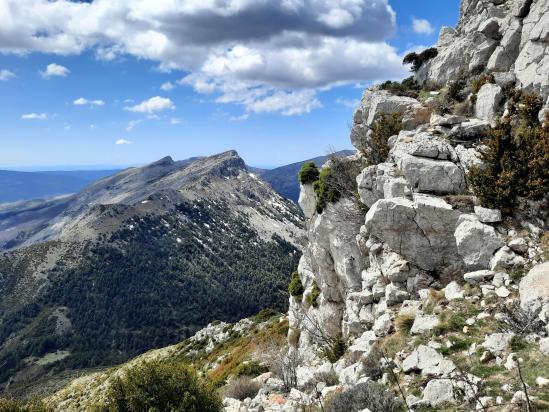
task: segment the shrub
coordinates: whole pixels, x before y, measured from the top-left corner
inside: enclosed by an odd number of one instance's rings
[[[242,376],[232,380],[226,385],[225,390],[225,396],[236,399],[241,400],[248,398],[254,398],[257,394],[261,388],[260,384],[245,376]]]
[[[291,280],[289,286],[288,285],[288,290],[291,296],[296,296],[294,297],[302,296],[304,291],[304,288],[299,276],[298,272],[293,272],[291,276]]]
[[[468,179],[473,190],[483,206],[491,208],[500,208],[506,213],[511,213],[516,206],[518,196],[533,200],[541,200],[549,191],[549,127],[546,123],[543,127],[537,119],[537,112],[540,106],[539,99],[528,93],[522,93],[516,102],[509,105],[510,114],[504,121],[491,130],[481,155],[483,162],[482,166],[472,167],[468,175]]]
[[[411,71],[416,73],[422,66],[425,62],[437,56],[438,54],[438,49],[434,48],[429,48],[425,50],[418,54],[419,53],[412,52],[406,55],[403,60],[403,64],[412,64]]]
[[[356,199],[355,195],[357,188],[356,178],[362,169],[363,165],[359,160],[331,155],[329,162],[329,167],[325,167],[320,170],[319,179],[313,183],[313,187],[315,191],[317,201],[316,206],[317,212],[321,213],[328,203],[334,203],[343,198]]]
[[[389,390],[385,389],[382,385],[369,381],[357,385],[346,391],[335,396],[327,407],[327,412],[359,412],[366,408],[372,411],[395,412],[399,412],[404,410],[404,404]]]
[[[450,100],[457,102],[461,102],[465,99],[462,93],[466,86],[466,82],[463,76],[461,74],[458,79],[450,82],[449,81],[447,95]]]
[[[375,165],[385,161],[389,153],[390,148],[388,144],[388,139],[392,136],[397,135],[400,131],[402,127],[401,122],[401,115],[397,113],[390,114],[386,113],[380,113],[373,122],[371,129],[372,133],[369,142],[370,150],[364,153],[368,163],[371,165]]]
[[[321,292],[317,284],[316,280],[313,280],[313,283],[311,292],[307,297],[307,303],[311,305],[316,308],[317,306],[318,308],[318,299],[321,293]]]
[[[327,359],[332,363],[336,362],[344,355],[348,345],[344,338],[342,336],[338,336],[333,338],[329,339],[329,342],[324,343],[321,349],[321,355]]]
[[[43,402],[39,401],[32,401],[25,404],[21,403],[14,399],[8,398],[0,398],[0,412],[53,412],[53,408],[46,406]]]
[[[267,321],[276,316],[279,316],[280,314],[279,312],[271,308],[266,308],[264,309],[263,309],[258,313],[252,317],[252,320],[256,323],[261,323]]]
[[[539,318],[542,308],[541,304],[534,310],[530,311],[522,309],[519,302],[515,302],[510,305],[503,305],[501,309],[503,316],[501,317],[499,329],[503,332],[508,333],[512,333],[523,336],[529,334],[542,333],[544,328],[544,323]]]
[[[412,75],[411,77],[405,79],[401,82],[389,81],[380,84],[380,89],[389,91],[391,93],[400,96],[404,96],[416,98],[419,94],[421,87]]]
[[[234,374],[238,377],[245,376],[249,377],[254,378],[260,375],[269,371],[267,367],[259,363],[254,361],[241,364],[236,370]]]
[[[316,166],[314,162],[305,162],[302,166],[299,172],[298,176],[300,183],[305,184],[309,184],[315,182],[319,177],[319,171]]]
[[[136,366],[128,370],[122,377],[118,377],[111,386],[107,395],[106,410],[115,412],[152,411],[205,412],[216,412],[222,410],[222,402],[211,386],[197,376],[194,370],[181,363],[170,363],[158,361],[148,361]]]
[[[336,372],[332,369],[328,370],[330,371],[324,372],[316,372],[314,375],[314,381],[318,383],[320,382],[324,382],[327,386],[334,386],[339,384],[339,378]]]
[[[478,93],[482,87],[484,85],[488,83],[495,83],[495,80],[493,74],[483,74],[478,77],[473,79],[471,83],[471,89],[474,94]]]

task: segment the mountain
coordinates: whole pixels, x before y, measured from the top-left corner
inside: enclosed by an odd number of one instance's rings
[[[0,257],[0,380],[4,389],[16,393],[38,378],[76,369],[117,363],[149,349],[181,341],[212,320],[234,321],[268,307],[281,310],[287,306],[287,285],[290,273],[296,269],[300,253],[298,247],[303,237],[302,214],[296,205],[277,194],[270,186],[248,170],[236,152],[230,151],[209,157],[177,161],[167,157],[144,167],[127,169],[93,183],[74,195],[47,200],[1,205],[0,234],[5,251]]]
[[[62,171],[34,172],[20,172],[16,171],[0,170],[0,203],[5,202],[11,202],[50,197],[78,192],[89,183],[101,178],[112,175],[118,170],[90,170]]]
[[[326,155],[287,165],[272,169],[255,169],[255,171],[261,178],[269,183],[281,195],[295,202],[298,202],[300,186],[297,177],[302,164],[313,161],[319,168],[328,160],[330,156]],[[334,154],[337,156],[347,156],[351,155],[356,151],[350,150],[343,150]]]

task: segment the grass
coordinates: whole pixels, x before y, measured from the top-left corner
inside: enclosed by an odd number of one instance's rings
[[[410,312],[406,312],[398,315],[395,319],[395,327],[397,331],[403,335],[409,335],[411,329],[415,320],[415,313]]]

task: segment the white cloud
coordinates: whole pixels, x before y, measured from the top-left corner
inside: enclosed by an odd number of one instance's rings
[[[249,117],[249,113],[244,113],[244,114],[237,116],[233,116],[229,117],[229,121],[235,122],[244,121],[248,119]]]
[[[314,93],[339,85],[405,76],[408,72],[401,66],[401,57],[386,41],[396,31],[396,17],[387,0],[163,0],[116,1],[98,0],[91,2],[32,0],[4,0],[0,9],[0,53],[20,53],[39,52],[63,55],[93,51],[99,59],[110,60],[126,55],[157,62],[161,70],[181,70],[188,74],[182,83],[193,87],[198,94],[211,94],[216,101],[240,104],[249,112],[277,107],[280,113],[305,113],[319,106]],[[169,81],[160,87],[165,91],[170,90],[174,84]],[[281,99],[295,102],[290,105],[280,103]],[[296,109],[297,100],[302,102],[301,108]]]
[[[171,118],[170,120],[170,124],[173,125],[181,124],[182,122],[182,120],[178,118]]]
[[[418,34],[430,35],[433,34],[434,30],[433,26],[431,24],[428,20],[424,19],[420,19],[412,18],[413,28],[414,32]]]
[[[337,99],[336,100],[336,104],[337,103],[350,108],[356,108],[360,103],[360,99],[347,99],[339,98]]]
[[[61,65],[59,65],[55,63],[50,63],[46,68],[46,70],[40,72],[40,73],[43,78],[58,77],[65,77],[70,73],[69,69]]]
[[[159,96],[155,96],[138,104],[133,106],[125,107],[125,111],[126,110],[139,113],[152,113],[161,111],[169,109],[173,110],[175,107],[174,103],[168,98],[164,98]]]
[[[48,117],[47,113],[29,113],[27,114],[23,114],[21,117],[22,120],[46,120]]]
[[[116,140],[115,144],[118,145],[128,145],[133,144],[133,141],[128,140],[123,138],[119,138],[121,139]]]
[[[89,100],[85,98],[81,97],[73,101],[73,104],[75,105],[84,106],[82,105],[98,106],[102,106],[106,103],[102,100]]]
[[[134,129],[137,125],[144,121],[144,119],[139,119],[137,120],[130,120],[128,123],[127,128],[126,126],[126,131],[130,131]]]
[[[0,69],[0,81],[6,81],[10,79],[11,78],[15,77],[15,73],[14,73],[11,71],[6,69],[2,69],[1,71]]]
[[[160,87],[161,90],[165,91],[169,91],[173,90],[176,86],[172,83],[168,81],[168,82],[163,83]]]

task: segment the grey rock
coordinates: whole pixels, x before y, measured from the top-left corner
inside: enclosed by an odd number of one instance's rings
[[[445,294],[445,298],[449,300],[450,301],[458,299],[463,299],[464,297],[464,291],[458,283],[454,281],[450,283],[443,289]]]
[[[443,404],[455,404],[456,402],[454,395],[454,385],[450,379],[439,379],[435,380],[432,380],[428,382],[423,392],[423,400],[433,407]]]
[[[380,240],[397,253],[415,265],[424,270],[438,270],[457,261],[457,249],[454,236],[451,231],[456,225],[460,212],[452,209],[451,205],[439,198],[422,195],[414,195],[414,201],[404,198],[382,199],[374,204],[366,214],[365,225],[366,233]]]
[[[490,121],[479,119],[470,119],[470,120],[459,125],[454,126],[449,134],[450,137],[461,140],[465,140],[465,141],[478,138],[485,135],[490,129],[491,124]]]
[[[487,281],[493,278],[495,274],[495,272],[490,270],[478,270],[480,271],[469,272],[464,274],[464,280],[468,283],[474,285],[482,283]]]
[[[533,267],[526,276],[521,279],[519,286],[520,304],[524,310],[533,311],[541,307],[545,307],[540,316],[546,316],[546,322],[549,321],[547,318],[549,309],[549,262],[544,262]]]
[[[492,353],[496,355],[500,354],[508,348],[511,341],[515,335],[512,333],[494,333],[487,336],[482,344],[482,348],[483,347]]]
[[[539,344],[539,348],[541,353],[546,356],[549,356],[549,337],[545,338],[540,339]]]
[[[462,215],[458,221],[456,229],[454,234],[459,254],[462,258],[466,266],[471,269],[480,269],[487,268],[490,264],[490,260],[494,251],[504,245],[504,242],[498,238],[494,228],[482,223],[473,215]]]
[[[315,212],[316,206],[316,198],[312,184],[305,184],[307,185],[300,184],[300,193],[298,203],[302,210],[306,218],[311,218]]]
[[[475,113],[477,118],[492,122],[494,121],[501,106],[504,96],[502,89],[499,85],[488,83],[481,87],[477,95],[477,99],[475,107]]]
[[[502,270],[511,269],[517,266],[523,266],[526,262],[524,258],[515,254],[509,247],[505,246],[496,252],[490,261],[490,270]]]
[[[430,331],[439,325],[440,323],[439,319],[437,315],[428,315],[420,313],[417,313],[414,322],[410,331],[411,335],[417,334],[421,334]]]
[[[501,210],[497,209],[492,209],[486,208],[479,206],[474,206],[474,210],[476,215],[482,223],[496,223],[501,221],[502,217]]]
[[[515,252],[520,254],[524,254],[528,252],[528,245],[527,241],[523,238],[517,238],[515,239],[514,239],[508,243],[508,247]]]
[[[392,283],[390,283],[385,290],[385,299],[388,306],[392,306],[401,303],[405,300],[409,298],[409,293],[403,288],[399,287]]]

